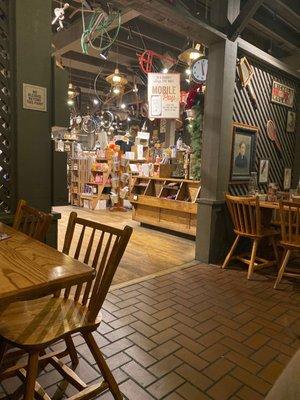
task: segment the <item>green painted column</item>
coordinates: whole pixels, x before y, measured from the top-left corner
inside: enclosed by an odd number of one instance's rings
[[[52,80],[51,59],[51,47],[52,33],[51,28],[52,0],[11,0],[14,22],[12,26],[14,38],[14,82],[15,104],[14,124],[15,134],[16,164],[16,197],[28,200],[29,204],[43,210],[50,211],[51,207],[51,91]],[[23,108],[23,84],[35,85],[46,89],[46,112]],[[30,93],[35,89],[30,88]]]

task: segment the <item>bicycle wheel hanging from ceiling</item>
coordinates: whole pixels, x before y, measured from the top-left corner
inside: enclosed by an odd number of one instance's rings
[[[83,53],[87,54],[90,47],[98,51],[100,55],[111,47],[117,38],[120,30],[121,24],[121,15],[119,11],[110,10],[108,14],[101,9],[95,9],[87,25],[85,21],[84,10],[82,10],[83,33],[81,39],[81,45]]]

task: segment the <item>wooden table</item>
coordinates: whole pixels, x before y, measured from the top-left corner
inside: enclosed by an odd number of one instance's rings
[[[0,302],[1,306],[12,301],[28,299],[37,296],[43,296],[54,292],[59,289],[85,282],[93,279],[94,273],[94,269],[68,256],[9,227],[4,224],[0,223],[0,233],[4,232],[11,236],[7,239],[0,241]]]

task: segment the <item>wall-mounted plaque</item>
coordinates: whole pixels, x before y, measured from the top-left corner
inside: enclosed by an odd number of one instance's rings
[[[294,89],[288,86],[276,81],[273,81],[272,91],[271,100],[272,102],[292,108],[293,107],[295,91]]]
[[[46,112],[47,110],[47,88],[39,86],[23,83],[23,108],[26,109]]]

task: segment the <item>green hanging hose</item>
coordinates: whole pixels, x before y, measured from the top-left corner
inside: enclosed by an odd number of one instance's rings
[[[90,19],[89,23],[86,29],[85,25],[84,16],[82,12],[83,26],[83,33],[81,39],[81,47],[84,54],[88,54],[89,46],[101,53],[111,47],[115,41],[119,33],[121,25],[121,15],[119,11],[114,11],[107,15],[100,9],[95,11]],[[111,38],[108,32],[110,28],[113,23],[117,24],[115,33]],[[93,42],[98,38],[100,38],[100,45],[96,46]],[[108,36],[107,37],[108,43],[104,43],[104,35]]]

